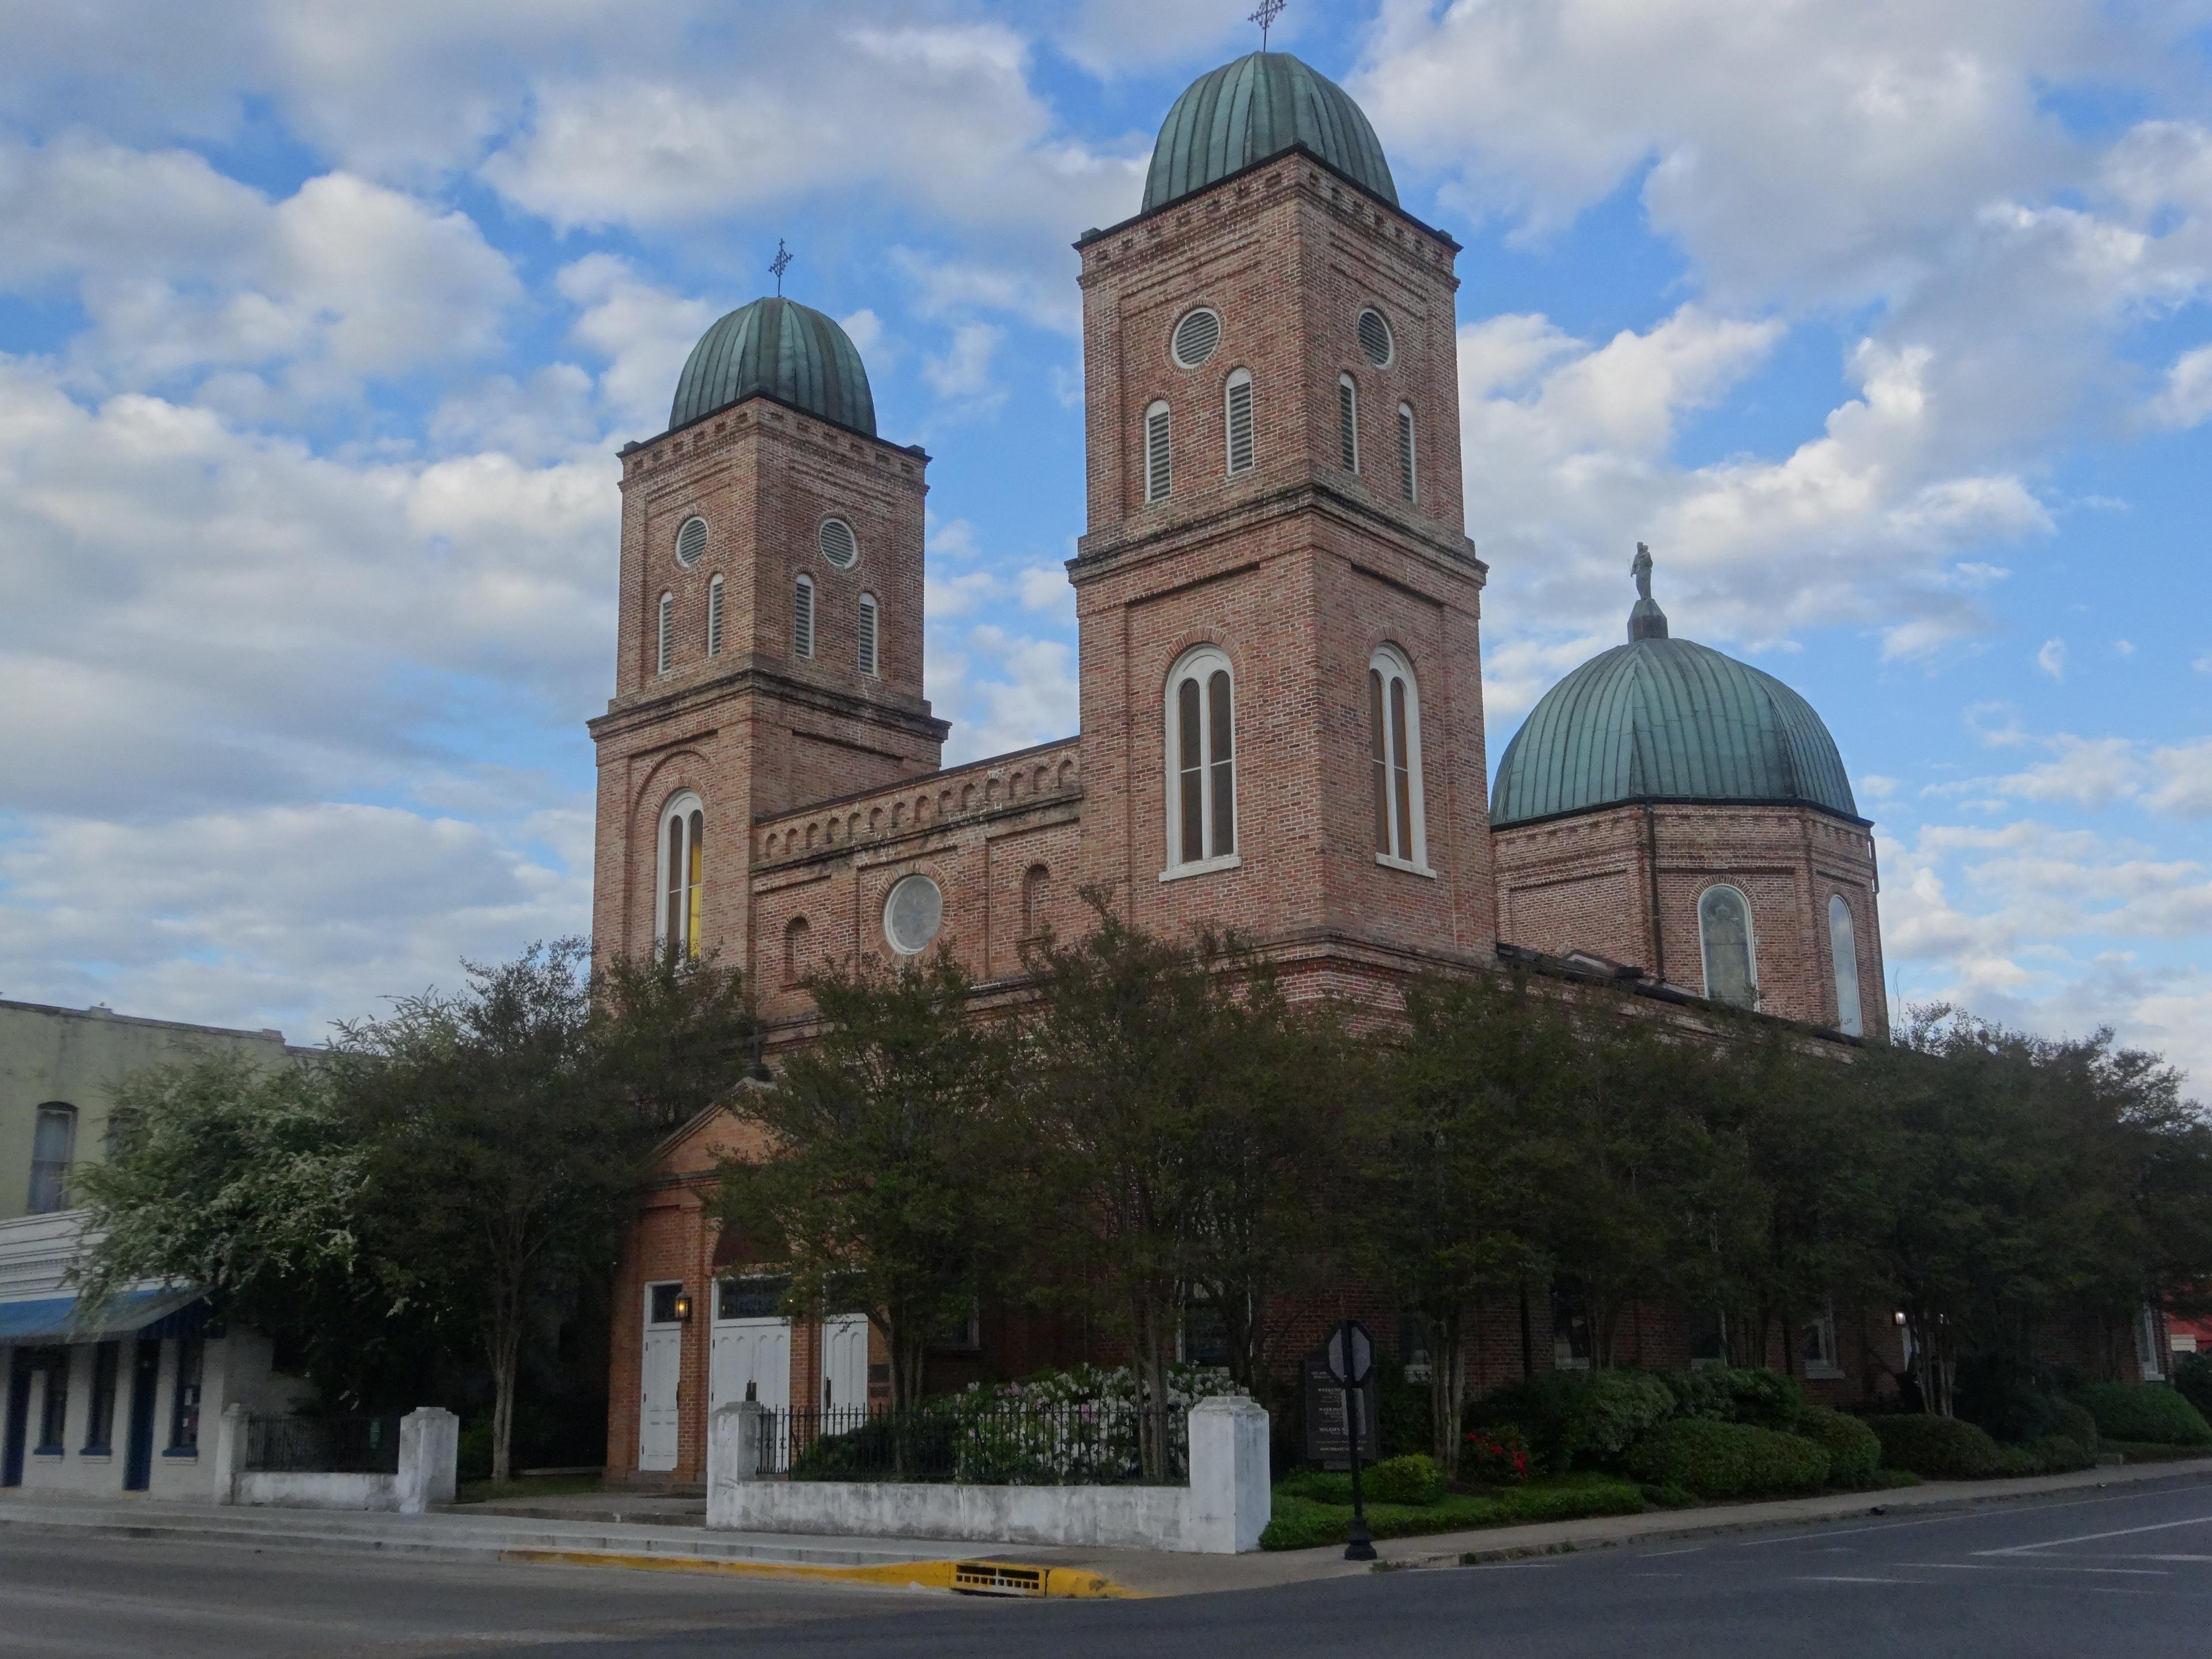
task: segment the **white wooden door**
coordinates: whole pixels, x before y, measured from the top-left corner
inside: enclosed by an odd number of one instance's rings
[[[638,1467],[643,1472],[674,1470],[678,1461],[682,1324],[668,1321],[656,1322],[652,1317],[654,1299],[648,1286],[641,1369],[641,1402]]]
[[[790,1407],[791,1325],[786,1318],[752,1318],[715,1321],[709,1369],[709,1413],[724,1404],[750,1398],[778,1411]]]
[[[823,1328],[823,1398],[819,1403],[824,1411],[864,1411],[867,1403],[868,1350],[869,1320],[866,1315],[845,1315],[825,1319]]]

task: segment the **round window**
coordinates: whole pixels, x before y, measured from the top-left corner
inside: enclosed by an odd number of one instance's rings
[[[891,887],[884,905],[884,925],[886,939],[902,955],[916,955],[927,948],[939,933],[943,915],[943,896],[937,884],[928,877],[917,874],[902,878]]]
[[[854,530],[847,521],[836,517],[823,520],[818,533],[817,544],[823,556],[832,565],[840,569],[849,569],[857,560],[857,541]]]
[[[1215,354],[1223,328],[1219,315],[1210,308],[1201,307],[1188,312],[1177,324],[1171,337],[1171,354],[1177,365],[1188,369],[1202,365]]]
[[[1374,366],[1379,368],[1388,367],[1395,356],[1395,343],[1390,328],[1381,313],[1371,307],[1362,310],[1358,319],[1358,336],[1362,350]]]
[[[687,520],[680,528],[676,546],[676,556],[680,565],[689,568],[696,564],[703,555],[708,543],[708,526],[703,518],[695,516]]]

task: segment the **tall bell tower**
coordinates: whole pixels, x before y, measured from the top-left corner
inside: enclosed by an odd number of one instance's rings
[[[1348,94],[1290,54],[1259,52],[1214,70],[1184,92],[1160,131],[1139,215],[1082,240],[1089,524],[1072,563],[1080,632],[1087,879],[1112,888],[1130,918],[1158,931],[1202,921],[1237,926],[1287,962],[1391,975],[1489,957],[1495,939],[1478,638],[1484,568],[1463,529],[1455,371],[1455,241],[1404,212],[1373,129]]]

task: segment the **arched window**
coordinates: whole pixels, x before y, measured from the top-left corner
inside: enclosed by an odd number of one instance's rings
[[[1256,463],[1253,382],[1249,370],[1240,368],[1231,373],[1225,384],[1226,471],[1232,477],[1253,469]]]
[[[797,984],[805,975],[807,966],[807,954],[810,930],[806,918],[800,916],[791,919],[784,931],[784,980],[788,984]]]
[[[724,578],[717,574],[710,580],[708,592],[707,635],[707,653],[710,657],[720,655],[722,650],[725,592]]]
[[[1168,498],[1171,487],[1171,465],[1169,405],[1163,400],[1148,406],[1145,416],[1145,477],[1146,500],[1151,503]]]
[[[793,602],[793,638],[794,655],[802,659],[811,659],[815,653],[815,590],[811,578],[801,574],[796,579]]]
[[[1700,896],[1698,910],[1707,997],[1747,1008],[1757,1006],[1754,942],[1749,904],[1744,895],[1733,886],[1717,885],[1708,889]]]
[[[1369,679],[1370,744],[1376,848],[1378,860],[1427,871],[1418,690],[1408,661],[1395,647],[1378,647],[1371,659]]]
[[[872,594],[862,593],[858,601],[858,668],[862,675],[873,678],[878,674],[878,606],[877,599]]]
[[[1214,647],[1201,647],[1186,654],[1176,665],[1168,681],[1166,714],[1170,796],[1168,862],[1171,872],[1212,866],[1234,859],[1237,852],[1233,690],[1231,665],[1225,654]]]
[[[660,853],[658,890],[660,896],[656,945],[686,959],[696,958],[701,946],[703,890],[703,805],[698,795],[687,792],[674,798],[663,811],[659,839]]]
[[[1044,932],[1049,874],[1048,866],[1041,862],[1030,866],[1024,875],[1023,890],[1022,932],[1024,938],[1033,938]]]
[[[657,633],[657,672],[664,675],[670,672],[672,664],[674,599],[672,593],[664,592],[659,600]]]
[[[1863,1022],[1859,986],[1859,967],[1853,915],[1849,903],[1841,894],[1832,895],[1828,908],[1830,941],[1838,1013],[1838,1029],[1848,1035],[1863,1036]]]
[[[1357,410],[1357,387],[1352,376],[1346,373],[1340,374],[1339,396],[1341,463],[1346,471],[1356,473],[1359,471]]]
[[[38,1107],[34,1132],[27,1207],[28,1213],[43,1214],[61,1211],[67,1204],[67,1176],[73,1158],[77,1121],[77,1109],[66,1103],[50,1102]]]
[[[1414,415],[1409,404],[1401,404],[1398,413],[1399,467],[1401,497],[1410,503],[1417,500],[1417,465]]]

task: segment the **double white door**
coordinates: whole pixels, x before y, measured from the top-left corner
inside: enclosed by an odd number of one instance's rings
[[[714,1328],[709,1373],[709,1413],[726,1403],[752,1399],[774,1410],[790,1407],[791,1322],[778,1316],[716,1320]]]
[[[638,1457],[638,1469],[646,1472],[673,1471],[678,1462],[682,1325],[648,1323],[644,1333],[641,1370],[641,1392]]]
[[[826,1412],[864,1412],[867,1403],[868,1320],[866,1315],[845,1315],[825,1319],[822,1328],[823,1392],[820,1406]]]

